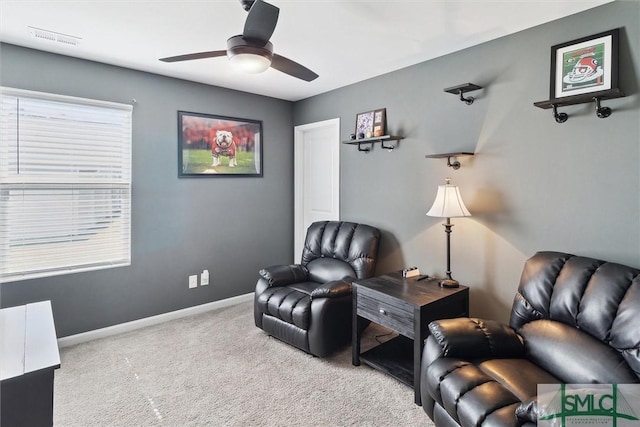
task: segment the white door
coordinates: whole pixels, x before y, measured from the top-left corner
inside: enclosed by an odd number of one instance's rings
[[[339,219],[339,180],[340,140],[339,133],[341,121],[337,118],[320,122],[296,126],[294,140],[295,165],[294,170],[295,174],[294,253],[294,262],[299,263],[308,226],[315,221]]]

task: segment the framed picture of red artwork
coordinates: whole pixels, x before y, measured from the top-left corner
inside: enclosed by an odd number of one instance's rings
[[[552,46],[551,51],[551,70],[550,95],[551,99],[603,91],[617,88],[618,82],[618,50],[619,28],[579,39]]]
[[[178,111],[178,177],[263,177],[262,166],[262,150],[263,142],[262,121],[207,114]]]

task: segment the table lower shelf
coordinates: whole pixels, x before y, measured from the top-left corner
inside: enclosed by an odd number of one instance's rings
[[[410,387],[414,387],[413,350],[413,340],[400,335],[365,352],[360,355],[360,360],[368,365],[393,377]]]

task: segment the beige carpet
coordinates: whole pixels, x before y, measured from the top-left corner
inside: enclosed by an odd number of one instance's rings
[[[61,349],[61,368],[55,372],[54,425],[59,427],[158,426],[434,426],[421,408],[413,404],[413,390],[393,379],[364,365],[359,367],[351,366],[351,347],[327,359],[318,359],[268,336],[253,324],[252,303],[243,303],[238,305],[67,348]],[[373,342],[374,335],[385,332],[379,328],[369,327],[362,347]]]

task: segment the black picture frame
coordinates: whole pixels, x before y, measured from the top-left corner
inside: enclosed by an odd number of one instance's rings
[[[551,51],[550,90],[550,98],[555,99],[570,96],[586,94],[618,88],[618,55],[619,29],[611,30],[552,46]]]
[[[182,111],[178,111],[178,177],[263,177],[262,161],[263,157],[263,130],[262,121],[242,118]]]
[[[382,136],[386,134],[386,108],[382,108],[380,109],[374,110],[373,129],[373,136],[377,137]]]

